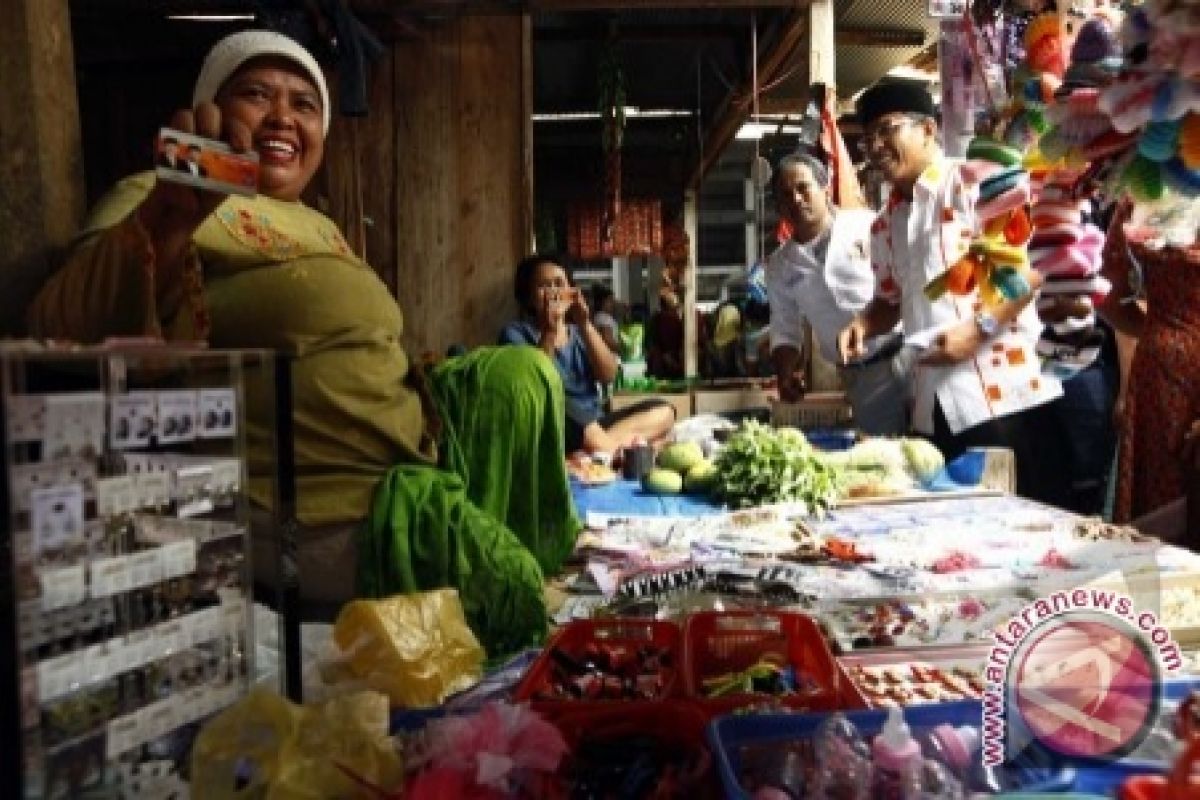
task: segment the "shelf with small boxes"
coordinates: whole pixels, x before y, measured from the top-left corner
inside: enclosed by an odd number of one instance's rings
[[[186,796],[187,754],[199,723],[247,693],[253,676],[248,484],[271,487],[271,465],[248,462],[248,440],[270,448],[274,426],[245,423],[249,402],[272,408],[272,355],[263,351],[220,351],[159,346],[62,350],[24,345],[0,350],[0,391],[4,412],[3,512],[6,526],[0,577],[4,582],[0,634],[14,642],[15,663],[5,666],[5,685],[17,687],[20,715],[13,723],[19,769],[1,771],[5,797],[68,798],[94,792],[118,798]]]

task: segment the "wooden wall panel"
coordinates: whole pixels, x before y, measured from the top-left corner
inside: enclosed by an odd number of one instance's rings
[[[438,29],[423,41],[402,44],[396,48],[396,181],[398,192],[396,223],[398,296],[405,315],[405,341],[414,357],[426,351],[440,352],[459,337],[463,288],[460,280],[457,195],[458,151],[456,135],[458,55],[458,32],[452,25]]]
[[[84,185],[78,109],[76,97],[72,42],[66,0],[0,0],[0,13],[5,21],[0,27],[0,241],[0,334],[23,333],[26,306],[44,279],[58,263],[62,249],[76,232],[84,211]]]
[[[396,184],[398,188],[396,219],[397,291],[406,319],[405,340],[414,356],[425,352],[442,353],[453,343],[475,346],[494,342],[500,327],[516,313],[511,294],[512,266],[528,249],[532,228],[527,107],[529,28],[527,18],[518,15],[492,16],[467,15],[439,27],[423,40],[396,45]]]
[[[395,225],[397,185],[391,178],[395,169],[394,53],[390,50],[371,66],[368,93],[369,114],[364,118],[333,117],[321,173],[315,183],[320,184],[314,203],[337,222],[351,247],[371,265],[395,294],[396,288],[396,264]],[[327,82],[336,99],[337,75],[327,75]]]

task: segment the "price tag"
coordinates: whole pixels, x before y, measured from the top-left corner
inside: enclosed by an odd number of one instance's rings
[[[48,460],[76,456],[96,458],[102,455],[104,444],[105,408],[105,396],[98,392],[84,392],[47,395],[43,444],[43,459]]]
[[[82,603],[86,598],[86,576],[83,564],[70,567],[42,571],[40,575],[42,594],[42,610],[49,611]]]
[[[223,618],[221,634],[233,636],[239,636],[246,627],[246,606],[243,599],[239,598],[224,603],[219,607]]]
[[[177,700],[173,697],[169,697],[140,710],[142,732],[146,742],[152,742],[175,730],[178,726],[176,712]]]
[[[81,665],[79,653],[70,653],[50,659],[38,663],[38,695],[41,702],[45,703],[67,694],[78,688],[80,681],[79,669]]]
[[[161,658],[166,658],[190,647],[190,633],[179,620],[173,620],[156,626],[157,650]]]
[[[127,475],[100,479],[96,480],[96,491],[97,513],[102,518],[108,518],[132,511],[136,509],[136,495],[135,485],[132,477]]]
[[[216,492],[220,494],[233,494],[240,490],[241,484],[241,463],[235,459],[223,459],[212,463],[212,483]]]
[[[128,591],[132,588],[132,575],[127,557],[119,556],[97,559],[90,564],[90,593],[92,597],[97,598],[107,597]]]
[[[44,435],[46,401],[43,395],[13,395],[8,398],[7,414],[9,442],[13,444],[36,442],[41,441]]]
[[[192,613],[189,617],[191,621],[190,629],[192,646],[197,646],[217,638],[222,634],[222,620],[220,607],[211,607]]]
[[[141,727],[140,713],[137,712],[111,720],[107,726],[106,747],[106,758],[112,760],[143,743]]]
[[[83,651],[80,667],[80,682],[85,686],[105,681],[113,675],[113,659],[116,654],[108,643],[100,643],[89,647]]]
[[[135,481],[136,492],[139,507],[160,509],[169,505],[171,500],[171,476],[165,472],[145,472],[138,476]]]
[[[225,686],[215,689],[213,693],[211,713],[220,711],[234,704],[239,698],[240,694],[237,682],[233,682]]]
[[[31,525],[34,537],[35,555],[39,556],[48,552],[60,550],[68,546],[82,543],[84,538],[84,491],[82,485],[78,483],[32,490],[30,495],[31,511]]]
[[[157,392],[157,408],[158,416],[157,439],[159,444],[169,444],[196,439],[197,392],[188,390],[173,390]]]
[[[177,711],[177,721],[179,725],[185,725],[200,720],[207,715],[207,697],[209,693],[208,687],[198,686],[184,691],[179,697],[179,703]]]
[[[209,465],[180,468],[175,474],[175,496],[178,502],[178,517],[183,518],[206,514],[214,511],[213,494],[213,468]]]
[[[152,630],[140,630],[125,636],[124,658],[122,671],[127,671],[137,669],[152,661],[156,656],[157,641]]]
[[[133,392],[112,397],[110,405],[110,441],[113,449],[129,449],[149,446],[156,429],[156,398],[154,392]]]
[[[160,547],[127,556],[131,573],[131,588],[139,588],[153,585],[160,582],[163,578],[163,567]]]
[[[199,391],[199,437],[204,438],[226,438],[235,435],[237,427],[237,417],[236,396],[232,387],[222,389],[205,389]]]
[[[966,7],[965,0],[928,0],[928,4],[927,8],[929,17],[935,19],[962,19],[964,15]]]
[[[196,570],[197,562],[197,548],[195,540],[191,538],[163,545],[159,550],[161,557],[163,578],[168,579],[191,574]]]

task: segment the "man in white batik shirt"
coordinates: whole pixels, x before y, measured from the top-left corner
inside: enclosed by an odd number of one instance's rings
[[[938,143],[933,101],[923,86],[900,82],[877,84],[858,98],[858,114],[869,159],[893,188],[892,195],[872,226],[871,257],[876,286],[873,300],[838,337],[843,360],[859,355],[868,339],[901,321],[906,345],[923,350],[912,371],[913,428],[932,439],[949,461],[970,447],[1004,447],[1012,449],[1016,458],[1018,494],[1061,506],[1067,497],[1067,472],[1062,463],[1061,434],[1050,404],[1063,395],[1059,381],[1042,374],[1035,347],[1043,326],[1031,302],[1041,282],[1036,273],[1030,278],[1035,292],[989,309],[982,306],[977,289],[966,295],[945,294],[931,302],[923,289],[964,254],[978,227],[974,212],[977,190],[962,179],[959,162],[945,158]]]
[[[823,358],[838,366],[852,406],[856,428],[873,435],[903,435],[907,430],[907,391],[897,355],[902,339],[894,330],[870,342],[866,357],[841,366],[837,348],[837,335],[872,298],[875,283],[869,260],[870,229],[876,214],[868,210],[843,210],[835,208],[830,193],[830,174],[823,160],[800,150],[781,159],[772,178],[778,213],[792,228],[792,237],[775,251],[767,262],[766,277],[771,314],[770,333],[773,363],[782,400],[793,401],[800,399],[805,388],[798,371],[803,359],[803,323],[809,322]]]

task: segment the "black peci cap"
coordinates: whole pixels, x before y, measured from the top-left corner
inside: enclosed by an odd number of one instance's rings
[[[858,120],[864,129],[878,119],[888,114],[897,112],[914,113],[932,117],[937,115],[931,95],[923,84],[907,81],[877,83],[859,96],[856,106]]]

